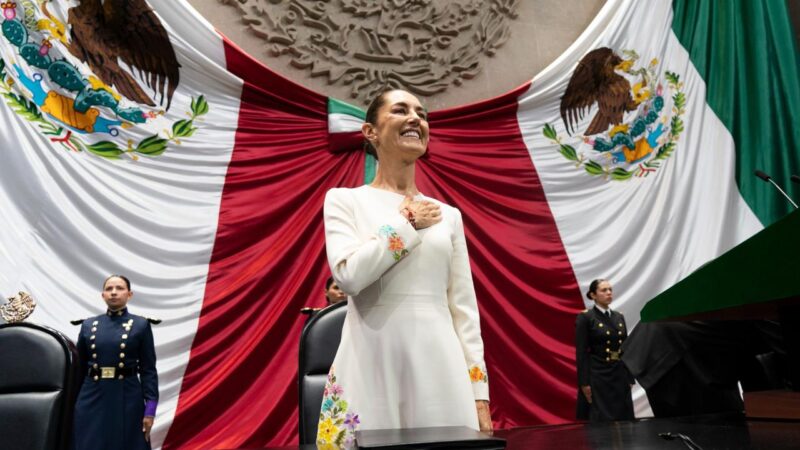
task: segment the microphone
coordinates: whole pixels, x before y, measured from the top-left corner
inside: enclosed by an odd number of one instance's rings
[[[772,184],[794,207],[796,209],[798,209],[798,205],[784,192],[778,184],[773,181],[771,177],[764,172],[760,170],[754,170],[754,174],[761,179]],[[795,174],[793,177],[797,177]]]
[[[796,183],[800,184],[800,176],[796,175],[791,175],[790,179],[795,183]]]
[[[666,433],[659,433],[658,436],[666,440],[672,440],[679,439],[691,450],[704,450],[690,438],[684,434],[678,433],[664,432]]]

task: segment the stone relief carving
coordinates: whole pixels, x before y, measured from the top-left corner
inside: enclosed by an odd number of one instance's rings
[[[492,56],[510,37],[509,21],[517,17],[518,0],[219,0],[223,3],[237,6],[250,29],[267,42],[269,52],[275,56],[290,55],[292,66],[309,71],[312,76],[326,76],[329,84],[342,84],[350,86],[350,96],[363,104],[386,87],[404,88],[418,95],[429,96],[476,76],[487,58]]]

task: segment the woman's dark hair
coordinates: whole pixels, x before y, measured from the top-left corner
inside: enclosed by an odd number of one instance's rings
[[[129,292],[131,289],[131,284],[128,278],[122,275],[116,274],[114,274],[109,276],[104,280],[103,285],[103,289],[105,289],[105,287],[108,281],[112,278],[118,278],[122,279],[125,283]]]
[[[589,289],[586,294],[587,298],[591,300],[593,300],[591,296],[591,294],[597,293],[596,292],[598,287],[601,282],[604,282],[608,280],[604,279],[600,278],[601,279],[596,279],[591,282],[589,288]]]
[[[370,103],[366,112],[365,123],[376,124],[378,111],[385,103],[385,98],[386,94],[398,89],[393,88],[389,88],[380,92]],[[372,144],[365,138],[364,140],[363,147],[366,153],[373,156],[378,161],[378,155],[376,150]]]
[[[332,276],[330,276],[327,280],[325,284],[325,290],[327,291],[334,282],[334,280]]]

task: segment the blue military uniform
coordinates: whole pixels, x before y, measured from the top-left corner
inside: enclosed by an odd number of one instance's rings
[[[151,449],[142,432],[142,421],[145,415],[154,416],[158,397],[158,384],[156,368],[156,357],[150,320],[131,314],[125,308],[119,311],[106,313],[83,321],[77,344],[84,379],[76,402],[73,435],[74,450],[93,449],[121,449],[130,450]]]

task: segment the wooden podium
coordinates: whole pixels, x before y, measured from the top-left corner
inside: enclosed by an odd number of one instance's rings
[[[800,420],[800,392],[780,390],[770,390],[772,391],[744,392],[745,413],[748,418]]]

